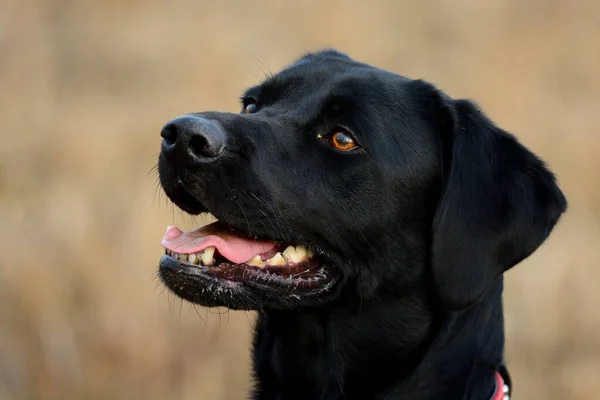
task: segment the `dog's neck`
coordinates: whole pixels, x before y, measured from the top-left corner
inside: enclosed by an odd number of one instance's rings
[[[500,278],[496,285],[486,294],[486,298],[461,313],[451,314],[431,307],[424,294],[415,293],[396,298],[376,297],[356,305],[348,304],[344,307],[290,312],[264,311],[259,313],[254,342],[254,366],[256,377],[255,399],[369,399],[376,393],[388,395],[377,398],[421,400],[449,399],[487,400],[495,389],[494,372],[502,363],[504,339],[501,297],[502,283]],[[398,310],[403,310],[403,318],[394,320],[391,316],[398,316]]]

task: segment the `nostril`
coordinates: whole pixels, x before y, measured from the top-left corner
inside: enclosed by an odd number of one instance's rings
[[[218,156],[221,152],[221,148],[214,143],[211,143],[206,136],[200,135],[196,135],[191,138],[190,143],[190,150],[195,156],[203,158],[205,157],[212,158]]]
[[[161,131],[161,136],[164,140],[165,144],[169,145],[170,146],[175,144],[177,139],[177,127],[173,124],[166,124]]]

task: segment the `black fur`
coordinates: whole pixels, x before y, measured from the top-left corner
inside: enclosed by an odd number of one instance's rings
[[[167,195],[182,209],[193,214],[210,211],[221,221],[252,236],[288,244],[301,244],[313,249],[328,272],[328,284],[307,293],[254,282],[234,283],[182,271],[163,260],[160,271],[163,281],[181,297],[204,305],[259,310],[253,352],[256,381],[253,399],[446,399],[487,400],[494,389],[493,373],[503,365],[502,273],[530,255],[548,236],[567,204],[547,166],[509,134],[497,127],[469,100],[453,100],[425,81],[413,80],[355,61],[335,51],[329,50],[307,55],[245,94],[244,101],[257,103],[252,114],[206,112],[192,115],[211,121],[210,156],[199,160],[182,153],[161,152],[158,170]],[[360,147],[345,153],[335,149],[320,136],[342,128],[352,135]]]

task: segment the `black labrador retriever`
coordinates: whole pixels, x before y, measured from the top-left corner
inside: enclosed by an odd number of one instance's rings
[[[169,198],[187,214],[212,213],[219,221],[188,233],[170,226],[161,244],[166,248],[159,267],[160,279],[179,297],[206,306],[222,306],[239,310],[259,310],[252,351],[255,377],[253,399],[445,399],[480,400],[509,398],[508,379],[503,358],[502,273],[529,256],[547,237],[566,208],[566,200],[546,165],[508,133],[498,127],[469,100],[453,100],[429,83],[400,76],[353,60],[333,49],[309,54],[242,95],[242,113],[200,112],[179,117],[164,125],[159,163],[160,182]]]

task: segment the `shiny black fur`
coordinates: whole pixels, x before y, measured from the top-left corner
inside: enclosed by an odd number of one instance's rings
[[[246,102],[257,102],[252,115],[211,112],[192,114],[213,122],[204,159],[162,149],[159,165],[161,181],[168,196],[183,210],[194,214],[209,211],[224,222],[252,236],[288,244],[303,244],[315,250],[330,274],[332,286],[309,293],[296,293],[269,285],[235,284],[173,271],[178,267],[161,261],[161,278],[177,295],[200,304],[259,310],[253,351],[256,382],[253,399],[334,399],[487,400],[494,389],[493,373],[503,365],[502,273],[530,255],[548,236],[567,204],[547,166],[509,134],[496,126],[469,100],[453,100],[425,81],[409,79],[350,59],[332,50],[307,55],[243,95]],[[351,133],[360,147],[343,153],[318,137],[340,127]]]

